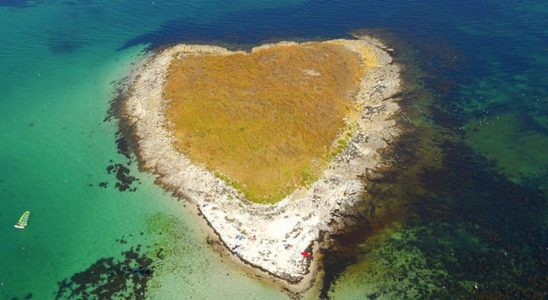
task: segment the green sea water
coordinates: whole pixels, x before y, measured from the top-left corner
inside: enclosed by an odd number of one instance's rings
[[[168,43],[188,41],[246,46],[272,40],[343,37],[353,29],[372,28],[395,47],[397,61],[405,65],[406,90],[401,100],[410,132],[397,146],[390,160],[402,167],[384,181],[370,186],[374,207],[364,208],[364,218],[351,233],[341,239],[341,248],[322,250],[327,258],[323,297],[347,299],[539,298],[546,297],[546,183],[548,179],[548,85],[545,74],[548,66],[546,20],[548,6],[540,1],[304,1],[200,0],[184,1],[154,0],[141,2],[86,0],[40,1],[0,0],[0,299],[95,299],[90,293],[107,298],[194,299],[286,299],[290,297],[268,283],[258,280],[228,261],[207,244],[206,233],[185,205],[154,184],[153,176],[138,171],[136,162],[117,152],[117,120],[105,121],[119,80],[125,77],[148,49]],[[127,169],[137,179],[126,192],[116,188],[116,172]],[[28,229],[20,231],[12,227],[24,210],[31,210]]]
[[[209,248],[206,242],[206,235],[182,204],[153,184],[153,178],[137,171],[135,164],[130,165],[131,173],[140,179],[136,192],[121,192],[113,187],[117,180],[105,170],[111,162],[126,164],[126,159],[117,152],[115,140],[116,122],[103,122],[115,93],[113,82],[127,75],[142,53],[144,46],[117,51],[125,35],[130,36],[137,18],[127,21],[125,30],[111,30],[115,26],[123,25],[107,13],[100,15],[96,12],[108,5],[70,5],[59,3],[39,5],[22,8],[0,7],[2,49],[0,53],[0,121],[0,254],[0,299],[23,298],[32,293],[32,299],[53,299],[59,288],[58,282],[86,269],[100,259],[112,257],[122,261],[122,252],[141,245],[143,255],[153,255],[162,247],[165,258],[162,266],[158,265],[149,293],[160,299],[176,299],[184,295],[196,298],[248,298],[259,295],[263,298],[284,298],[280,292],[224,264],[220,255]],[[13,226],[24,210],[31,210],[28,229],[16,230]],[[151,17],[146,27],[162,21]],[[99,182],[108,182],[107,188],[98,187]],[[125,12],[119,6],[118,17]]]

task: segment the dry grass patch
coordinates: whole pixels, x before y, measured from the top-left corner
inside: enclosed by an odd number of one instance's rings
[[[238,53],[222,56],[207,55],[191,56],[176,60],[171,64],[164,92],[170,101],[167,110],[167,117],[173,128],[178,148],[193,161],[204,165],[240,190],[251,201],[266,203],[276,202],[294,190],[315,180],[328,162],[335,141],[346,128],[344,119],[354,108],[351,98],[355,92],[363,72],[359,56],[340,45],[325,43],[310,43],[301,45],[280,45],[255,51],[251,54]]]

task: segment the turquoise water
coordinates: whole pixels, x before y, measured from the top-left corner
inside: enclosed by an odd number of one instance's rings
[[[115,177],[107,173],[106,168],[113,163],[126,163],[126,159],[117,152],[115,141],[116,122],[103,122],[115,91],[112,82],[125,76],[142,51],[143,45],[118,52],[124,41],[140,31],[134,24],[140,23],[140,30],[156,27],[164,20],[151,14],[147,24],[141,17],[126,12],[124,5],[92,3],[31,4],[27,7],[0,7],[0,39],[3,45],[0,51],[0,99],[0,198],[3,208],[0,213],[0,299],[23,298],[32,292],[33,299],[53,299],[58,289],[58,282],[86,269],[100,258],[122,259],[121,252],[142,244],[142,255],[155,255],[159,247],[164,247],[165,262],[175,269],[165,271],[162,277],[159,265],[156,277],[148,284],[155,287],[151,294],[162,295],[192,295],[198,298],[214,298],[224,295],[240,298],[255,295],[282,297],[279,292],[222,263],[222,258],[207,246],[205,233],[195,224],[195,220],[169,195],[154,185],[151,177],[137,171],[134,164],[130,165],[131,175],[139,177],[141,184],[135,183],[136,192],[121,192],[114,188]],[[25,231],[14,230],[13,224],[24,210],[31,210],[29,226]],[[108,182],[107,188],[98,187],[100,182]]]
[[[375,215],[363,223],[344,247],[328,256],[323,296],[339,299],[483,297],[532,298],[546,297],[546,183],[548,179],[548,82],[547,25],[548,6],[540,1],[250,1],[215,1],[211,0],[173,1],[34,1],[0,0],[0,279],[0,299],[48,299],[85,298],[86,293],[102,294],[104,298],[140,298],[144,294],[153,299],[287,299],[288,295],[240,270],[208,247],[205,232],[182,204],[154,185],[152,177],[138,171],[135,163],[117,152],[115,121],[104,121],[117,87],[112,83],[124,77],[146,49],[175,41],[194,41],[245,46],[269,40],[341,37],[353,29],[372,28],[393,40],[399,60],[413,66],[407,70],[410,89],[402,103],[413,121],[408,125],[418,128],[399,149],[401,164],[409,167],[377,186]],[[136,179],[125,192],[116,188],[117,179],[106,168],[122,163]],[[12,226],[23,211],[32,211],[28,230],[18,231]]]

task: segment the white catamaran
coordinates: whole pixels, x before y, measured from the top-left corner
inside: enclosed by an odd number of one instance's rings
[[[30,211],[25,211],[21,216],[18,221],[14,226],[15,228],[20,229],[25,229],[28,223],[28,219],[30,215]]]

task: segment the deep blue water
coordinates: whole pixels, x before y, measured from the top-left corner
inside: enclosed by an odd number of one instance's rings
[[[159,298],[177,299],[182,294],[199,298],[283,298],[287,295],[230,269],[214,252],[208,252],[204,233],[193,227],[189,214],[172,213],[175,201],[152,184],[153,179],[130,166],[131,174],[141,179],[136,192],[121,192],[113,188],[115,181],[104,169],[111,163],[127,163],[124,157],[116,153],[115,137],[116,123],[103,123],[113,95],[112,81],[122,78],[142,50],[179,42],[196,42],[248,47],[265,41],[295,39],[322,39],[348,36],[353,30],[368,29],[396,49],[396,60],[404,65],[409,91],[402,96],[402,106],[411,120],[408,127],[414,128],[397,147],[397,162],[406,166],[376,187],[377,215],[358,225],[356,231],[341,237],[341,249],[329,253],[322,296],[338,299],[457,298],[546,299],[547,242],[548,122],[548,4],[541,1],[296,1],[206,0],[176,1],[34,1],[0,0],[0,204],[0,299],[32,295],[33,299],[49,299],[61,290],[59,298],[68,298],[70,290],[56,284],[80,271],[85,284],[113,287],[89,275],[95,270],[124,269],[124,260],[118,253],[141,244],[151,248],[138,254],[144,258],[129,263],[155,267],[155,285],[144,279],[150,294]],[[34,226],[24,236],[7,229],[24,209],[32,209]],[[158,240],[172,248],[168,258],[146,261],[156,253]],[[147,233],[123,245],[114,240],[143,232]],[[185,240],[180,245],[157,234],[168,226],[171,239]],[[142,295],[141,290],[130,290],[127,295]],[[107,264],[100,258],[112,258],[115,263]],[[132,271],[124,276],[143,278]],[[226,271],[232,275],[224,277],[215,277]],[[108,181],[107,190],[97,185]]]

